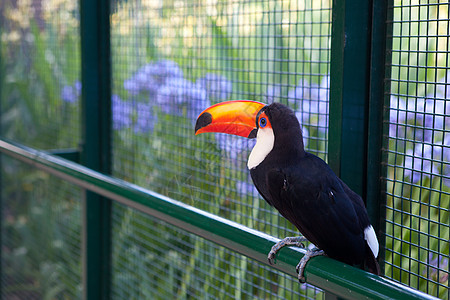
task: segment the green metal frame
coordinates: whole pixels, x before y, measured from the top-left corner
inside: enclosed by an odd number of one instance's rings
[[[140,187],[98,172],[81,165],[50,154],[5,140],[0,140],[0,152],[81,187],[91,192],[128,206],[150,215],[237,252],[267,265],[267,253],[278,239],[257,231],[171,199]],[[318,257],[311,260],[307,265],[305,272],[307,282],[341,297],[348,298],[394,299],[437,299],[431,296],[381,277],[366,272],[326,257]],[[296,277],[295,267],[305,252],[300,249],[288,248],[281,251],[278,256],[275,268]],[[98,299],[92,292],[85,295],[89,299]]]
[[[366,0],[333,1],[332,24],[331,51],[330,80],[330,112],[329,145],[328,162],[335,172],[357,193],[361,195],[365,195],[365,173],[366,163],[367,111],[369,83],[370,51],[370,23],[371,13],[370,1]]]
[[[80,0],[80,9],[81,53],[82,63],[81,69],[82,85],[82,141],[80,157],[81,163],[89,168],[109,175],[111,171],[111,84],[110,38],[109,0]],[[111,201],[107,198],[87,190],[83,203],[83,271],[84,299],[110,299],[111,255]]]
[[[364,198],[371,221],[377,232],[381,235],[384,197],[381,191],[381,153],[384,94],[385,90],[384,81],[385,76],[387,0],[375,1],[344,0],[333,2],[333,18],[331,52],[329,148],[328,160],[331,167],[353,190]]]
[[[385,231],[385,219],[386,189],[383,184],[381,179],[387,170],[382,167],[382,161],[387,161],[387,157],[382,157],[382,152],[384,140],[383,132],[386,132],[383,127],[383,120],[388,119],[389,115],[386,115],[384,108],[390,106],[386,101],[390,86],[385,84],[385,78],[390,78],[390,68],[386,68],[386,62],[390,60],[390,51],[391,47],[386,37],[391,30],[389,23],[385,21],[392,19],[392,16],[388,16],[388,11],[389,0],[373,1],[372,20],[370,75],[369,103],[368,114],[367,164],[366,206],[374,227],[379,237],[383,236]],[[385,252],[380,250],[379,259],[382,263],[384,259]],[[385,243],[385,239],[380,239],[380,249],[384,249]],[[383,274],[385,264],[381,263],[380,266]]]
[[[55,155],[71,161],[73,162],[80,163],[80,151],[79,151],[76,149],[54,149],[47,152],[50,154]]]

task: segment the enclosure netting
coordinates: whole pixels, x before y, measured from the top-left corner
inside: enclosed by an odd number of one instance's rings
[[[154,218],[118,204],[113,211],[113,219],[115,235],[112,247],[114,267],[111,297],[117,299],[247,299],[288,299],[293,297],[307,299],[323,299],[323,293],[307,284],[301,286],[296,279],[253,260],[222,247]]]
[[[81,278],[81,203],[82,191],[77,187],[10,158],[0,155],[2,167],[0,188],[2,201],[1,240],[2,253],[1,262],[1,299],[80,299],[82,291]]]
[[[80,136],[79,98],[81,90],[80,78],[79,21],[77,1],[28,1],[2,0],[0,6],[0,136],[32,147],[46,149],[77,147]],[[72,299],[81,298],[81,217],[80,208],[82,191],[63,181],[2,155],[0,159],[1,235],[1,299]]]
[[[32,147],[44,149],[77,147],[80,139],[80,103],[79,99],[81,93],[80,60],[79,10],[77,1],[25,1],[5,0],[0,5],[0,49],[1,53],[0,68],[0,122],[2,136]]]
[[[331,1],[198,1],[114,1],[112,5],[111,25],[113,84],[112,108],[113,112],[113,175],[228,219],[278,237],[297,235],[298,231],[260,198],[249,177],[246,162],[254,141],[239,137],[217,134],[194,135],[195,121],[200,112],[212,104],[231,99],[248,99],[269,103],[277,101],[288,105],[295,110],[302,125],[307,149],[326,159],[327,144],[331,15]],[[269,286],[277,283],[282,294],[284,290],[296,290],[296,279],[277,274],[278,282],[272,282],[274,274],[266,278],[262,274],[271,274],[264,265],[246,259],[203,240],[161,224],[146,227],[147,234],[126,246],[113,254],[113,272],[121,272],[124,266],[143,255],[150,256],[154,265],[152,287],[159,281],[176,283],[166,293],[183,297],[189,295],[207,297],[221,291],[235,295],[252,296],[278,294]],[[114,204],[113,240],[124,234],[137,231],[135,223],[123,223],[122,217],[129,214],[126,208]],[[137,286],[120,286],[126,282],[114,276],[113,290],[132,293],[140,291]],[[155,224],[153,219],[142,216],[142,224]],[[183,282],[186,277],[196,285],[187,288]],[[164,267],[170,259],[179,261],[168,267]],[[236,272],[236,266],[252,272]],[[228,266],[226,257],[234,258]],[[225,272],[229,267],[235,274]]]
[[[386,229],[385,276],[440,298],[449,299],[449,235],[450,219],[449,213],[450,197],[450,96],[449,48],[450,36],[449,21],[450,17],[448,1],[392,1],[388,11],[393,17],[391,25],[393,35],[388,37],[388,44],[392,43],[392,57],[388,67],[391,74],[387,81],[391,92],[387,96],[387,106],[385,122],[386,144],[384,148],[386,171],[387,202],[386,209]]]

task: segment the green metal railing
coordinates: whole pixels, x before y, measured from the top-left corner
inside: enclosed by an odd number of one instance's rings
[[[21,145],[0,139],[0,153],[24,162],[35,168],[45,171],[103,197],[113,200],[155,217],[251,258],[261,262],[267,264],[267,251],[278,240],[270,236],[166,197],[121,180],[100,173],[88,168],[56,156]],[[384,299],[434,299],[434,297],[417,291],[384,278],[376,276],[326,257],[318,257],[308,262],[305,273],[308,282],[330,292],[335,295],[346,298]],[[289,248],[280,252],[275,268],[296,277],[295,267],[305,252],[300,249]]]

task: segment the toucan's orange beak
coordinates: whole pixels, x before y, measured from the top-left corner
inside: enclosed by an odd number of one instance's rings
[[[265,105],[265,104],[259,102],[247,100],[236,100],[232,101],[228,101],[216,104],[204,110],[198,117],[195,128],[195,134],[198,134],[206,132],[218,132],[236,135],[251,138],[255,138],[257,129],[256,120],[258,113]]]

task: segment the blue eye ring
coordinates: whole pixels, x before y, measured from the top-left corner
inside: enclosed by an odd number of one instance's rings
[[[260,128],[264,128],[267,124],[267,119],[264,117],[262,117],[259,122],[259,126]]]

